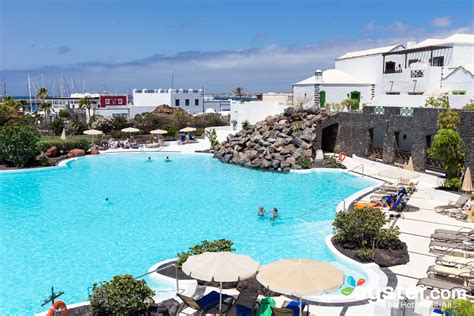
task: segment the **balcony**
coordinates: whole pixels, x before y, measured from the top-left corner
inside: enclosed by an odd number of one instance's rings
[[[411,152],[409,151],[398,149],[396,149],[395,152],[395,162],[401,163],[402,164],[406,164],[408,161],[411,155]]]
[[[411,78],[420,78],[424,77],[424,70],[411,70],[410,75]]]
[[[445,172],[444,169],[442,161],[438,159],[434,159],[427,157],[426,162],[426,169],[429,170],[437,172],[443,173]]]
[[[383,159],[383,148],[384,147],[371,144],[369,148],[368,155],[371,159],[376,160]]]

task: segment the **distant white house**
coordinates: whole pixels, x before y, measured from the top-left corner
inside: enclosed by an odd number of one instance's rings
[[[335,60],[335,68],[362,80],[367,80],[375,84],[373,105],[415,107],[424,106],[426,98],[434,96],[448,95],[452,107],[458,108],[472,101],[474,93],[474,35],[466,34],[455,34],[443,39],[428,39],[418,43],[410,42],[404,46],[400,44],[368,50],[346,53]]]
[[[242,130],[242,123],[246,121],[250,124],[254,124],[265,119],[267,116],[271,116],[283,113],[284,109],[288,106],[286,103],[269,101],[252,101],[248,102],[232,101],[230,106],[230,110],[231,130],[234,132]]]
[[[324,107],[329,103],[339,103],[345,99],[351,98],[358,100],[360,105],[367,104],[371,102],[374,95],[374,83],[367,79],[361,79],[337,69],[331,69],[324,71],[317,70],[314,75],[300,82],[293,84],[293,104],[305,107],[317,106]]]

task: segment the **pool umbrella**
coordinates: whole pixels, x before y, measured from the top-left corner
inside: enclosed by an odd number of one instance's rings
[[[420,175],[418,173],[406,169],[398,168],[388,168],[390,169],[385,169],[380,171],[378,174],[382,177],[390,178],[395,179],[411,179],[416,178]]]
[[[196,279],[210,282],[213,281],[220,283],[219,313],[221,314],[222,308],[222,282],[236,282],[250,277],[256,274],[260,266],[260,264],[249,256],[237,254],[229,252],[206,252],[200,255],[190,256],[182,266],[182,271],[186,274]]]
[[[283,259],[261,267],[256,279],[263,285],[272,291],[278,292],[287,295],[299,297],[299,315],[302,315],[302,296],[318,295],[326,292],[330,292],[340,288],[344,281],[344,273],[329,263],[308,259]]]
[[[180,129],[179,132],[182,132],[187,133],[196,131],[196,128],[192,127],[187,127]]]
[[[121,132],[128,133],[129,133],[129,137],[131,140],[131,133],[136,133],[140,131],[139,129],[131,127],[127,127],[129,128],[125,128],[121,130]]]
[[[96,135],[102,135],[103,133],[102,131],[93,129],[89,129],[91,130],[87,130],[82,133],[86,135],[91,135],[92,137],[92,142],[94,142],[94,139]]]
[[[406,166],[405,165],[405,170],[411,171],[415,171],[414,169],[412,157],[410,156],[409,160]]]
[[[161,135],[169,133],[165,130],[158,129],[150,131],[151,134],[154,134]]]
[[[66,140],[66,133],[65,128],[63,128],[60,139],[64,141]]]
[[[470,192],[473,190],[472,185],[472,180],[471,176],[470,169],[468,166],[465,172],[463,181],[461,189],[466,192]]]

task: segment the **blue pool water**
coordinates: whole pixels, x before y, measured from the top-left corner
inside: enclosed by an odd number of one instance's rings
[[[305,257],[329,261],[335,260],[325,245],[324,238],[330,233],[336,205],[344,198],[375,183],[347,173],[323,172],[304,174],[283,174],[257,171],[223,163],[206,155],[172,155],[173,162],[164,162],[164,154],[141,154],[113,154],[79,158],[64,167],[24,172],[0,173],[0,314],[28,314],[44,310],[40,305],[52,286],[65,292],[62,298],[67,304],[87,300],[87,288],[95,282],[109,279],[116,274],[142,274],[152,265],[161,260],[174,257],[177,253],[202,240],[225,238],[234,241],[237,252],[248,254],[265,264],[280,258]],[[273,223],[267,218],[259,218],[256,214],[259,205],[279,209],[282,220]],[[153,158],[151,162],[145,161],[149,155]]]

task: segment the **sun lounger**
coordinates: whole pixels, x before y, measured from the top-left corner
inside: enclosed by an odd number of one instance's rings
[[[432,273],[448,277],[457,278],[464,280],[467,278],[472,279],[470,278],[474,278],[474,270],[469,268],[464,268],[448,267],[441,265],[433,265],[428,268],[427,272],[428,274]]]
[[[459,209],[464,207],[469,200],[469,196],[468,198],[466,195],[461,195],[458,199],[457,201],[453,201],[448,203],[447,205],[443,205],[435,206],[434,208],[436,212],[441,213],[445,212],[451,209]]]
[[[463,291],[470,292],[470,289],[465,287],[462,281],[457,282],[440,278],[423,278],[418,281],[416,286],[422,286],[433,289],[441,289],[448,290],[452,291],[457,290]]]
[[[429,246],[435,248],[441,248],[456,249],[470,251],[474,251],[474,245],[472,245],[464,244],[462,241],[458,242],[447,242],[435,241],[431,241]]]
[[[437,254],[450,255],[461,256],[467,258],[474,257],[474,246],[462,243],[454,243],[435,241],[431,241],[429,246],[432,253]]]
[[[430,235],[431,240],[435,241],[448,242],[454,242],[461,243],[465,240],[471,239],[470,238],[470,237],[462,235],[456,235],[440,233],[434,233]]]
[[[292,311],[294,316],[299,316],[299,305],[300,303],[296,301],[285,301],[282,306],[282,309],[288,309]],[[304,302],[301,303],[302,307],[303,314],[304,316],[304,311],[307,306],[308,308],[307,315],[309,315],[309,305],[308,305]]]
[[[443,256],[438,256],[436,259],[436,264],[439,264],[447,266],[468,267],[474,268],[474,259],[460,257],[454,256],[445,255]]]
[[[250,294],[240,292],[237,298],[232,306],[229,310],[227,314],[229,316],[251,316],[253,311],[255,307],[258,303],[257,301],[258,293],[254,292]]]
[[[441,233],[445,234],[458,235],[469,236],[474,237],[474,230],[466,228],[458,230],[437,229],[433,232],[435,233]]]
[[[214,313],[218,312],[219,304],[219,292],[213,291],[196,300],[190,297],[177,293],[178,297],[188,306],[198,311],[198,314],[203,312],[208,313]],[[235,299],[231,295],[222,294],[222,310],[225,311],[229,308]]]

